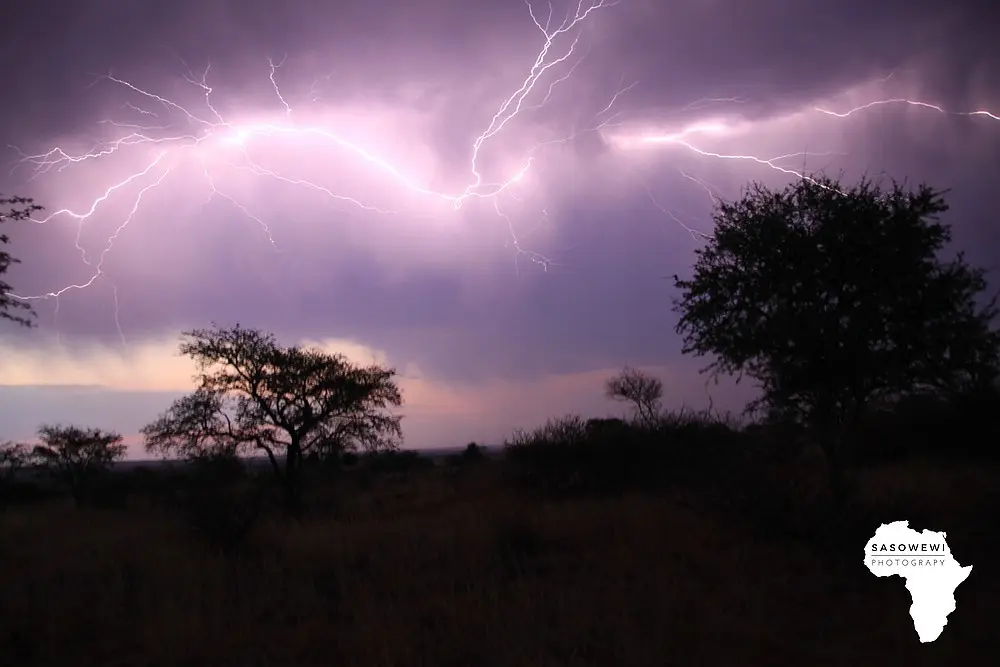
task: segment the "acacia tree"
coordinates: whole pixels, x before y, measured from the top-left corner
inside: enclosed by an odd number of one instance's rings
[[[83,428],[74,426],[42,425],[38,432],[41,444],[34,447],[32,454],[54,477],[68,486],[76,503],[82,502],[94,477],[109,468],[112,463],[124,457],[127,449],[120,434],[95,428]]]
[[[35,313],[28,303],[14,298],[10,295],[11,286],[0,278],[0,319],[7,319],[27,328],[33,326],[32,318]],[[0,197],[0,207],[10,207],[7,213],[0,212],[0,223],[10,220],[21,220],[29,218],[33,213],[43,209],[34,203],[32,198],[16,197]],[[4,275],[12,264],[17,264],[21,261],[13,257],[6,250],[0,250],[0,276]],[[5,245],[9,243],[9,237],[5,234],[0,234],[0,244]],[[21,310],[21,314],[16,313]]]
[[[948,209],[941,192],[922,185],[911,193],[894,182],[889,190],[865,179],[849,189],[826,178],[804,179],[778,193],[754,184],[739,201],[720,203],[714,216],[716,227],[706,246],[697,251],[693,278],[674,282],[683,295],[674,302],[685,352],[716,357],[704,371],[754,378],[763,393],[747,409],[761,408],[815,428],[829,463],[834,493],[841,499],[845,493],[843,441],[869,402],[920,391],[952,391],[994,381],[1000,367],[1000,336],[990,325],[997,312],[995,299],[977,303],[986,286],[983,270],[969,267],[961,253],[948,262],[937,256],[951,240],[950,229],[937,217]]]
[[[663,394],[663,388],[662,381],[646,374],[640,370],[625,366],[620,373],[605,382],[605,395],[615,400],[631,402],[636,416],[643,424],[652,424],[660,413],[660,404]]]
[[[217,454],[233,455],[256,450],[265,452],[285,493],[286,510],[300,510],[301,467],[306,456],[322,449],[394,449],[401,435],[400,418],[387,411],[402,404],[402,394],[393,379],[397,372],[377,365],[366,367],[354,366],[345,356],[297,346],[281,347],[271,334],[238,326],[228,328],[199,329],[184,333],[180,351],[198,363],[198,389],[191,395],[174,402],[167,412],[142,430],[148,452],[179,454],[188,458]]]

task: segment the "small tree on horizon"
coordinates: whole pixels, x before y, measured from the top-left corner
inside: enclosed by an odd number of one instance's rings
[[[778,193],[755,183],[738,201],[720,203],[715,214],[715,231],[705,247],[697,250],[693,278],[674,281],[682,296],[673,303],[686,353],[715,356],[704,372],[752,377],[763,392],[747,409],[759,409],[815,427],[828,461],[835,495],[844,497],[843,440],[871,401],[926,390],[949,392],[993,382],[1000,369],[1000,336],[990,325],[997,314],[996,299],[976,303],[987,286],[983,270],[969,267],[962,253],[949,262],[937,257],[951,239],[950,229],[937,218],[949,209],[941,193],[923,184],[911,193],[896,183],[886,190],[866,179],[849,189],[826,177],[802,180]]]
[[[84,428],[76,426],[44,425],[39,428],[38,434],[41,444],[34,447],[32,454],[56,479],[67,485],[74,499],[78,504],[82,503],[95,476],[107,470],[112,464],[125,456],[127,449],[120,434],[96,428]]]
[[[605,395],[614,400],[630,402],[633,406],[635,416],[642,424],[653,424],[660,414],[663,391],[662,381],[630,366],[625,366],[619,374],[608,379],[605,384]]]
[[[29,447],[24,444],[9,442],[0,443],[0,485],[10,482],[17,474],[22,469],[31,464],[31,451]]]

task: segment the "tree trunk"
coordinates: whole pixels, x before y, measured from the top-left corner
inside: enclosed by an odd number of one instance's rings
[[[258,447],[266,452],[276,479],[283,480],[281,468],[271,448],[258,443]]]
[[[844,454],[845,433],[843,419],[843,414],[830,393],[822,395],[816,414],[814,424],[817,428],[819,441],[826,460],[830,489],[835,508],[839,512],[845,509],[849,495],[846,460]]]
[[[66,476],[71,496],[74,502],[74,505],[78,508],[82,507],[85,503],[85,483],[82,474],[79,470],[70,469]]]
[[[301,451],[298,442],[294,441],[288,446],[286,454],[285,473],[283,481],[284,499],[284,508],[287,514],[295,516],[301,513],[302,508],[301,504],[300,483]]]
[[[74,502],[74,504],[77,508],[81,508],[85,503],[84,491],[81,485],[75,480],[71,482],[70,487],[71,496]]]

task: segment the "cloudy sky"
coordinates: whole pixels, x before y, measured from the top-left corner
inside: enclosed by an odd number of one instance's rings
[[[710,231],[713,197],[735,198],[750,180],[781,187],[803,169],[854,178],[865,172],[948,188],[955,239],[977,265],[1000,263],[993,197],[1000,174],[1000,120],[974,111],[1000,110],[1000,47],[991,31],[990,2],[871,0],[623,0],[599,8],[596,0],[443,0],[346,3],[294,0],[181,0],[177,2],[18,0],[2,44],[7,100],[0,112],[5,165],[0,192],[32,196],[47,209],[32,222],[6,224],[11,251],[24,261],[7,275],[18,296],[61,295],[35,301],[39,328],[0,330],[0,438],[30,438],[41,422],[77,423],[115,429],[130,437],[191,386],[192,368],[177,353],[179,331],[215,322],[267,328],[286,342],[308,342],[398,367],[404,377],[406,446],[423,447],[499,441],[512,430],[570,411],[596,416],[623,410],[602,397],[601,381],[625,363],[646,368],[663,378],[669,406],[718,407],[740,410],[749,393],[724,383],[706,388],[698,360],[681,357],[667,275],[689,273],[700,231]]]

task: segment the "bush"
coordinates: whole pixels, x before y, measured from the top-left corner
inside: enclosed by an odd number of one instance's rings
[[[367,461],[368,470],[379,473],[405,473],[434,467],[434,462],[430,459],[413,450],[405,450],[401,451],[389,450],[389,451],[370,454]]]
[[[658,419],[626,422],[618,419],[596,419],[585,421],[576,414],[550,421],[532,432],[516,431],[504,445],[505,474],[515,484],[553,492],[621,492],[629,489],[657,487],[699,471],[714,470],[739,462],[741,436],[728,421],[714,418],[706,413],[682,412],[661,414]]]
[[[1000,435],[1000,423],[995,419],[1000,406],[1000,392],[982,391],[947,397],[928,393],[909,395],[889,404],[873,407],[863,415],[850,439],[851,461],[860,466],[898,462],[916,456],[944,459],[968,458],[987,461],[1000,455],[995,445]]]
[[[466,462],[476,462],[484,460],[486,456],[483,451],[483,448],[474,442],[470,442],[463,451],[462,458]]]
[[[482,447],[478,445],[474,442],[470,442],[460,454],[449,455],[446,459],[446,465],[453,467],[460,467],[485,461],[486,457]]]
[[[227,484],[247,478],[247,471],[246,464],[239,458],[235,456],[208,456],[191,460],[191,473],[198,482],[211,485],[218,484]]]

